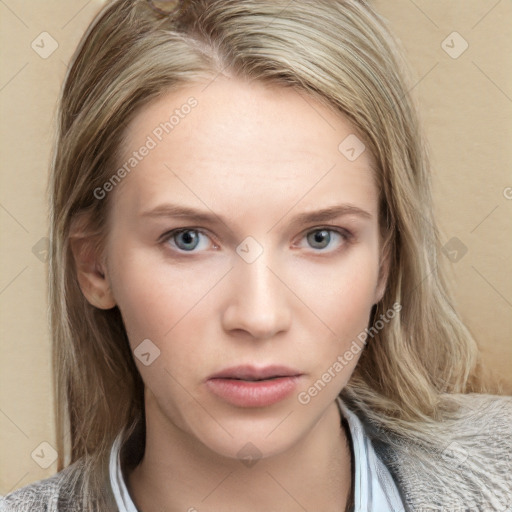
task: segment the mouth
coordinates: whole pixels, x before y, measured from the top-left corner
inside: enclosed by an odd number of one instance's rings
[[[209,377],[208,379],[229,379],[247,381],[256,381],[269,380],[287,377],[295,377],[303,374],[298,370],[284,366],[275,365],[271,365],[259,368],[247,365],[244,365],[225,369]]]
[[[209,377],[206,381],[207,388],[217,397],[230,404],[239,407],[265,407],[281,401],[288,397],[296,388],[301,378],[304,374],[298,370],[284,366],[273,365],[259,368],[251,366],[240,366],[225,369]]]
[[[239,380],[249,382],[257,382],[262,381],[279,379],[279,378],[284,377],[279,375],[278,375],[266,378],[242,378],[230,377],[226,377],[226,379],[235,380]]]

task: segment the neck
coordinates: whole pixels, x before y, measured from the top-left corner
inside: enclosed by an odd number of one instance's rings
[[[226,512],[237,511],[258,512],[278,509],[282,512],[295,512],[307,510],[323,510],[327,512],[339,512],[345,510],[351,492],[351,450],[345,431],[341,426],[340,414],[334,401],[312,430],[299,442],[286,451],[277,455],[260,459],[253,464],[243,465],[240,460],[219,456],[179,429],[163,429],[158,422],[146,423],[146,443],[144,456],[141,462],[128,476],[127,486],[134,503],[141,512],[150,512],[158,510],[200,512],[218,511]]]

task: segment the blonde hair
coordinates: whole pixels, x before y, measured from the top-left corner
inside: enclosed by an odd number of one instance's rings
[[[374,318],[384,314],[397,302],[403,306],[397,316],[368,342],[350,381],[340,396],[382,429],[402,435],[425,435],[451,410],[449,395],[485,389],[476,377],[479,364],[476,344],[454,310],[441,268],[439,236],[432,210],[428,156],[413,102],[410,97],[404,61],[382,18],[364,1],[346,0],[193,0],[182,4],[173,17],[160,15],[143,0],[114,0],[103,9],[84,36],[74,56],[61,95],[58,133],[50,182],[51,212],[50,296],[59,467],[82,460],[82,480],[87,510],[109,498],[102,495],[110,446],[118,432],[144,423],[143,384],[133,360],[119,309],[101,310],[89,304],[80,290],[69,242],[71,228],[95,235],[99,249],[106,236],[110,199],[97,200],[93,191],[109,180],[116,166],[125,129],[139,110],[163,93],[198,80],[213,80],[218,73],[299,89],[349,119],[377,161],[376,181],[380,192],[380,219],[384,242],[391,264],[386,293],[374,310]],[[65,457],[67,440],[70,445],[69,456]]]

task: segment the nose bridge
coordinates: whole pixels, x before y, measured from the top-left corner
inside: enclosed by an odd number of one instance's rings
[[[290,314],[285,287],[276,276],[275,260],[269,249],[265,249],[259,244],[259,250],[252,239],[241,243],[237,249],[238,256],[231,277],[230,295],[224,315],[225,328],[229,330],[241,329],[246,331],[255,337],[262,338],[270,337],[282,330],[287,329],[290,318]]]

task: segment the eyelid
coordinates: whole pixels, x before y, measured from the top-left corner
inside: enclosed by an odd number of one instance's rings
[[[348,237],[354,236],[352,232],[346,228],[343,228],[337,225],[324,224],[324,225],[310,227],[304,230],[301,236],[303,236],[311,232],[319,231],[324,230],[333,231]]]

